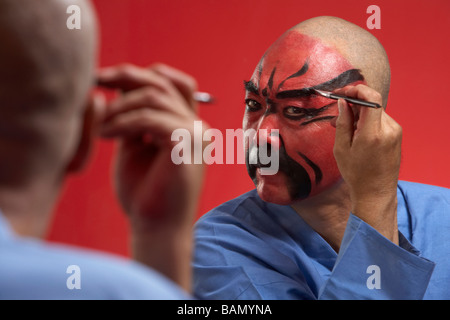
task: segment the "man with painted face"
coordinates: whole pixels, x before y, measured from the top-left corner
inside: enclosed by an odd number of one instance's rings
[[[402,128],[385,112],[390,84],[390,69],[386,53],[380,43],[368,32],[346,21],[332,17],[318,17],[303,22],[283,34],[265,53],[250,79],[244,83],[246,91],[246,108],[243,123],[244,129],[267,130],[267,144],[279,146],[279,171],[273,175],[263,175],[261,161],[248,161],[253,148],[259,148],[259,142],[247,144],[247,169],[257,188],[222,205],[203,216],[196,225],[196,246],[194,262],[194,290],[199,297],[213,299],[450,299],[450,291],[444,283],[450,282],[450,250],[446,244],[450,242],[450,193],[448,189],[398,181],[401,153]],[[384,107],[376,109],[352,105],[341,99],[337,101],[316,95],[312,89],[324,90],[380,104]]]

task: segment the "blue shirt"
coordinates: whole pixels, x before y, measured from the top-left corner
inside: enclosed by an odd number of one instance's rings
[[[15,235],[4,217],[0,213],[0,299],[13,300],[17,299],[26,300],[75,299],[91,300],[118,299],[188,299],[187,295],[173,283],[159,274],[137,263],[124,258],[108,254],[80,249],[64,245],[51,244],[31,238],[23,238]]]
[[[202,217],[196,224],[195,240],[196,244],[194,262],[194,291],[197,297],[205,299],[450,299],[450,189],[406,182],[398,182],[398,220],[400,243],[398,247],[362,220],[351,214],[338,253],[295,212],[293,208],[261,201],[255,189],[214,209]]]

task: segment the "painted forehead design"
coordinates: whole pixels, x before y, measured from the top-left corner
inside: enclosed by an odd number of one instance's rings
[[[292,90],[280,91],[282,84],[287,80],[296,77],[301,76],[295,74],[287,78],[278,86],[276,96],[277,99],[300,98],[308,96],[313,94],[312,89],[315,89],[328,91],[332,91],[358,81],[365,81],[363,76],[358,69],[351,69],[342,73],[336,77],[326,82],[310,87]],[[268,96],[268,90],[273,90],[273,80],[271,80],[276,70],[276,66],[272,72],[271,79],[269,79],[268,85],[260,93],[260,89],[258,85],[251,81],[244,81],[245,89],[249,92],[266,97]]]
[[[339,53],[330,48],[326,47],[317,40],[298,33],[291,32],[286,38],[275,44],[275,62],[273,55],[269,59],[268,66],[264,66],[267,58],[267,52],[263,57],[256,68],[256,72],[250,81],[244,81],[245,89],[249,92],[267,97],[273,93],[277,99],[301,98],[309,96],[313,94],[312,89],[331,91],[359,81],[364,81],[364,78],[359,69],[354,69]],[[332,78],[311,86],[304,86],[299,88],[283,90],[283,87],[288,80],[296,78],[300,80],[307,80],[328,77]],[[284,71],[287,63],[289,67],[300,60],[304,60],[299,70],[286,76],[286,72],[277,72],[280,62],[280,58],[284,60]],[[270,75],[261,89],[262,77],[266,79],[269,71]],[[306,58],[297,57],[297,52],[299,56],[309,54]],[[327,74],[323,74],[323,69],[327,69]],[[277,78],[279,83],[275,84],[275,78]],[[306,83],[309,81],[298,81],[302,83]],[[329,74],[334,72],[335,76]]]

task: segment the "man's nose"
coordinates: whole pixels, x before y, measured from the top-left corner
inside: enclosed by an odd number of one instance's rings
[[[257,132],[257,144],[259,145],[265,143],[273,145],[273,147],[278,148],[280,147],[279,129],[279,125],[278,120],[276,114],[270,114],[264,116],[260,121]]]

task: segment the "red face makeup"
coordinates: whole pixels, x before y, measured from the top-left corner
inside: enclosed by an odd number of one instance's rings
[[[296,31],[289,31],[274,43],[262,58],[250,80],[245,82],[246,94],[246,109],[243,122],[243,129],[265,129],[269,132],[274,129],[278,129],[279,135],[268,136],[268,143],[277,143],[280,147],[279,171],[274,175],[261,175],[260,166],[249,164],[247,156],[247,169],[257,188],[258,193],[263,200],[280,204],[289,204],[318,194],[335,184],[341,178],[333,154],[335,130],[330,123],[338,114],[336,101],[314,95],[311,88],[329,91],[351,84],[364,83],[364,79],[358,70],[354,69],[337,50],[324,44],[319,40],[303,35]]]

